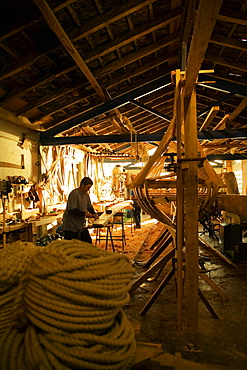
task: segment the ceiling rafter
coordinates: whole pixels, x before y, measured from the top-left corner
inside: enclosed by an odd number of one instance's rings
[[[105,101],[108,99],[105,93],[84,61],[68,36],[58,21],[56,17],[49,6],[45,0],[33,0],[43,15],[45,20],[54,33],[55,33],[68,52],[74,60],[77,65],[83,73],[103,101]]]
[[[218,6],[218,1],[192,0],[115,0],[113,9],[111,0],[92,0],[88,2],[81,0],[56,1],[46,0],[56,20],[55,27],[63,33],[57,36],[47,24],[43,16],[33,0],[22,0],[23,8],[18,0],[11,0],[11,13],[6,13],[0,26],[0,99],[1,113],[8,111],[18,118],[10,121],[20,123],[40,133],[43,138],[56,135],[63,136],[88,135],[84,127],[91,127],[96,136],[129,133],[125,120],[131,120],[131,128],[138,133],[148,134],[166,130],[168,122],[153,113],[171,116],[173,111],[174,89],[171,72],[178,69],[186,70],[186,87],[196,81],[197,103],[197,127],[218,132],[218,128],[241,129],[246,126],[247,112],[245,101],[247,97],[246,42],[247,27],[246,23],[247,1],[236,1],[222,0],[222,7]],[[236,154],[245,152],[246,139],[227,138]],[[149,85],[163,77],[169,81],[166,87],[160,85],[157,91],[150,93]],[[92,80],[86,78],[80,65],[81,61],[91,73]],[[136,99],[135,91],[139,88],[138,101],[142,107],[138,107],[128,101]],[[71,57],[70,51],[79,53],[80,64]],[[210,145],[217,144],[217,140],[227,140],[215,134]],[[102,143],[86,144],[94,150],[99,150]],[[124,145],[109,143],[111,148],[115,147],[124,152]],[[68,50],[58,37],[67,36]],[[217,148],[217,153],[225,153],[231,149]],[[214,152],[216,149],[207,147],[207,153]],[[101,96],[95,87],[94,82],[102,91]],[[217,114],[213,114],[215,105],[219,107]],[[146,149],[151,148],[153,144],[145,143]],[[233,112],[242,111],[234,117]],[[30,10],[24,13],[22,8]],[[205,135],[200,140],[207,140]],[[144,106],[151,108],[149,112]]]

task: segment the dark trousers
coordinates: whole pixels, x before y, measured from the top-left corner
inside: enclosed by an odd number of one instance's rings
[[[68,231],[64,230],[64,238],[67,240],[77,239],[92,244],[92,239],[88,230],[89,229],[82,229],[84,230],[80,230],[77,232]]]
[[[141,209],[138,203],[134,200],[133,203],[133,218],[136,225],[136,228],[140,228],[141,226],[140,227],[141,217]]]

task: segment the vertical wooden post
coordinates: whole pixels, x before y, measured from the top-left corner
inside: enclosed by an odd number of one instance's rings
[[[185,161],[184,181],[185,193],[185,264],[185,295],[186,317],[186,325],[190,328],[198,328],[198,179],[198,161]],[[184,130],[185,159],[192,159],[198,157],[197,146],[197,128],[196,105],[196,98],[195,87],[190,96],[184,99],[184,113],[185,117]]]
[[[6,196],[2,195],[3,212],[3,247],[7,246],[6,245]]]
[[[177,188],[176,211],[176,246],[177,268],[176,274],[177,280],[177,320],[178,330],[182,331],[183,323],[182,319],[183,298],[183,261],[184,221],[184,194],[182,174],[182,168],[178,166],[177,171]],[[175,95],[176,101],[175,110],[176,108],[176,126],[177,148],[177,164],[181,158],[181,129],[183,122],[183,100],[181,94],[181,80],[180,71],[176,69],[176,90],[177,90]]]

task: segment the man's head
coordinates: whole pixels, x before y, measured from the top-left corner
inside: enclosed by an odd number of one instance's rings
[[[88,192],[92,185],[93,185],[93,181],[88,177],[84,177],[81,181],[80,184],[80,188],[83,193],[84,193]]]

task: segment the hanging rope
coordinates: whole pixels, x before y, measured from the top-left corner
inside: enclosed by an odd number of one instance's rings
[[[23,262],[16,275],[11,282],[15,298],[12,302],[12,316],[8,326],[3,329],[0,341],[0,370],[50,370],[59,369],[63,370],[76,369],[96,370],[129,369],[133,359],[135,350],[134,330],[122,310],[122,306],[129,302],[129,291],[134,271],[127,256],[108,252],[100,249],[93,245],[76,240],[67,241],[56,240],[43,248],[35,246],[35,253]],[[2,294],[0,304],[9,299],[7,290],[6,295]],[[15,267],[19,259],[15,258]],[[9,273],[13,272],[11,267]]]

